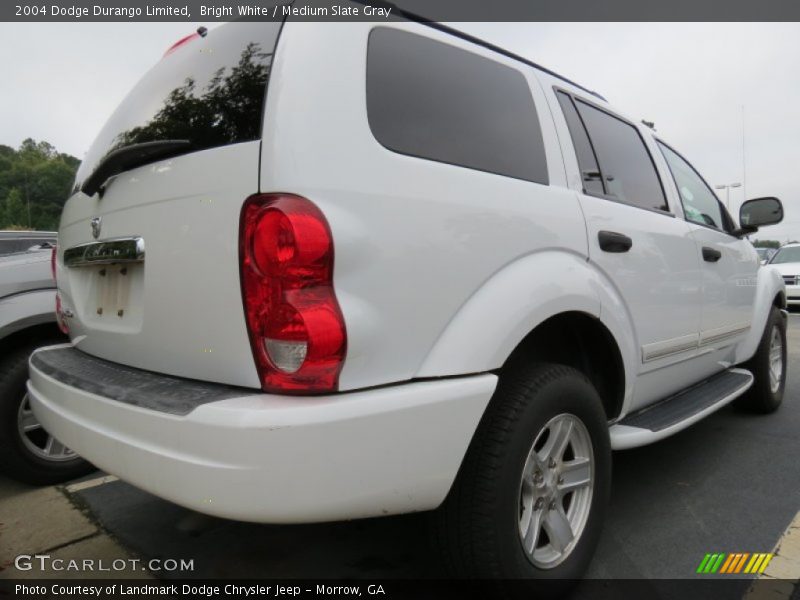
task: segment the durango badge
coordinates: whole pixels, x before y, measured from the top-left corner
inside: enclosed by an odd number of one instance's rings
[[[102,217],[93,217],[91,220],[91,228],[93,237],[96,239],[98,238],[101,232],[102,222]]]

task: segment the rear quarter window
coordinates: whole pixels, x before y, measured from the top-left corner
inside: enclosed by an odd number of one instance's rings
[[[376,28],[370,33],[367,62],[367,107],[369,124],[375,138],[388,149],[404,154],[544,184],[548,183],[546,158],[538,116],[527,80],[520,71],[474,53],[418,35],[390,28]]]

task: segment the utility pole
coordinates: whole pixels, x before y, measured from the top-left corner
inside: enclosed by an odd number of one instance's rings
[[[730,214],[730,189],[735,188],[742,187],[742,183],[738,182],[733,183],[716,185],[715,188],[719,190],[724,189],[726,190],[726,197],[725,204],[728,211]]]
[[[745,141],[745,107],[742,103],[741,109],[742,143],[742,182],[743,196],[745,201],[747,199],[746,190],[746,164]]]

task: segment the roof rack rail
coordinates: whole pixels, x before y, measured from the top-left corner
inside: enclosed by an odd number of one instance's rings
[[[370,5],[391,8],[393,14],[399,14],[404,18],[455,36],[495,52],[533,67],[582,90],[603,101],[608,102],[606,98],[597,92],[587,88],[565,77],[554,71],[487,41],[438,22],[432,21],[415,13],[410,12],[399,7],[395,4],[381,0],[351,0],[359,4],[365,4],[369,1]]]

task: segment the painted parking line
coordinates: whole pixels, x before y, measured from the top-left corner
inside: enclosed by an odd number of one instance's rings
[[[103,476],[69,485],[65,487],[66,492],[72,494],[84,490],[100,486],[101,485],[118,481],[118,477],[110,475]]]
[[[772,600],[787,600],[792,597],[800,579],[800,512],[798,512],[774,548],[771,559],[758,578],[763,581],[770,581],[772,585],[765,586],[759,583],[753,584],[745,595],[744,600],[758,600],[762,598],[768,598]]]

